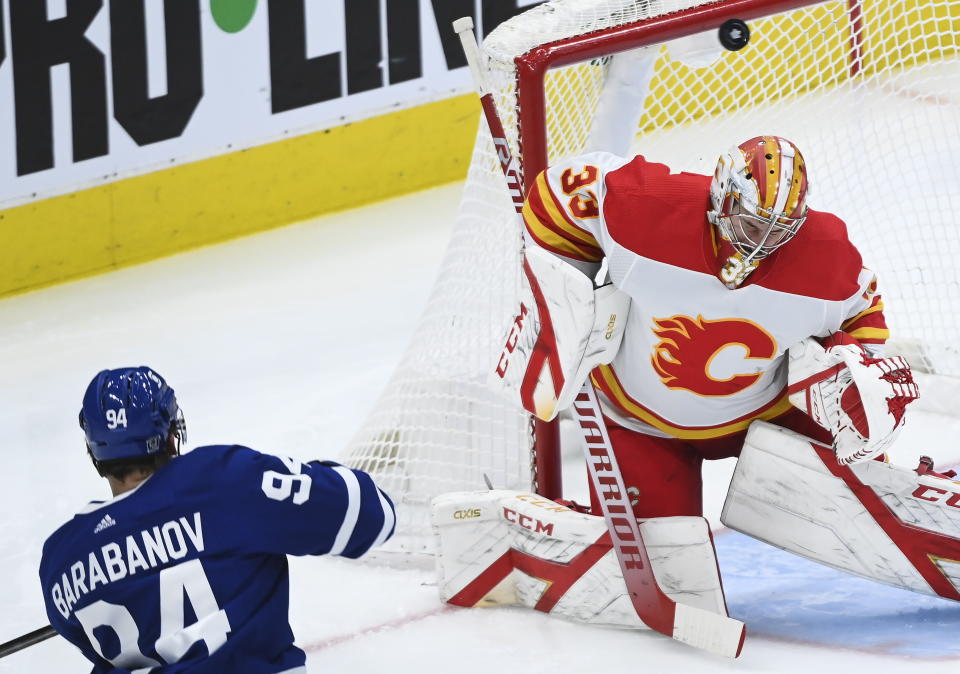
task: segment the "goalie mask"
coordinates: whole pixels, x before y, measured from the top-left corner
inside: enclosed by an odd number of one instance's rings
[[[805,162],[800,152],[791,141],[775,136],[762,136],[750,139],[721,155],[710,187],[711,208],[708,212],[708,220],[716,226],[722,238],[731,243],[737,254],[734,266],[745,271],[739,279],[723,279],[737,286],[760,261],[795,236],[806,218],[808,185]]]

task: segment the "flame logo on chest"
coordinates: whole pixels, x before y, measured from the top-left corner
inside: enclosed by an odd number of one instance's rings
[[[654,318],[652,331],[660,340],[655,346],[651,361],[666,388],[686,390],[702,396],[716,397],[733,395],[751,386],[761,377],[761,372],[734,374],[724,379],[719,379],[711,375],[711,366],[715,358],[728,347],[737,346],[744,348],[746,359],[772,360],[777,354],[777,342],[771,334],[752,321],[734,318],[709,320],[699,315],[695,319],[688,316],[676,315],[669,318]]]

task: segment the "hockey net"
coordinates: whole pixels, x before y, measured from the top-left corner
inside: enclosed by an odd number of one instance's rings
[[[639,153],[677,169],[710,174],[721,151],[747,138],[765,134],[785,135],[802,149],[809,165],[812,207],[841,215],[867,264],[878,271],[895,349],[907,354],[916,368],[960,378],[960,353],[956,341],[960,293],[956,271],[960,242],[960,5],[954,0],[729,0],[707,4],[693,0],[558,0],[537,6],[501,25],[483,41],[487,75],[514,152],[520,157],[527,185],[546,164],[594,148]],[[534,488],[531,421],[487,391],[486,379],[503,341],[517,294],[522,239],[485,123],[481,125],[453,236],[420,327],[379,404],[346,451],[345,462],[373,473],[398,504],[398,532],[391,549],[411,553],[430,552],[429,499],[445,491],[483,488],[485,474],[497,488]],[[717,48],[716,28],[731,17],[749,21],[750,44],[736,53]]]

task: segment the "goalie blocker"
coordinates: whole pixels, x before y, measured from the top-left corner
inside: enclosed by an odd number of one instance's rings
[[[489,377],[491,384],[506,397],[542,420],[549,421],[572,403],[591,370],[599,365],[610,363],[619,349],[631,299],[611,284],[594,289],[592,280],[573,266],[538,247],[530,246],[525,250],[519,308],[507,330],[503,348]]]

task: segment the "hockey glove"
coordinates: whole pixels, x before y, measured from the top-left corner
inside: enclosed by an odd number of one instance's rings
[[[891,445],[903,424],[906,406],[920,395],[909,366],[903,357],[871,358],[855,340],[844,333],[838,331],[821,342],[814,338],[809,338],[789,349],[788,393],[790,402],[835,436],[833,446],[839,463],[847,464],[869,459],[883,452]]]

